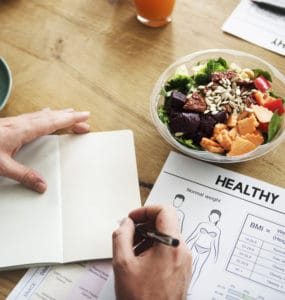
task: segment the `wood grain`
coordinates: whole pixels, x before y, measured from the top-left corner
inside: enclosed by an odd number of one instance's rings
[[[13,76],[13,89],[8,103],[4,110],[0,112],[0,117],[16,115],[45,108],[59,109],[71,107],[78,110],[87,110],[91,112],[90,124],[93,131],[102,131],[128,128],[134,130],[138,169],[141,191],[142,203],[144,203],[154,183],[171,148],[160,136],[152,123],[149,112],[149,99],[155,82],[160,74],[167,66],[178,58],[195,51],[211,48],[230,48],[249,52],[265,59],[285,73],[284,57],[278,55],[222,32],[221,26],[238,3],[238,0],[200,1],[179,0],[176,4],[172,23],[165,27],[152,29],[139,24],[135,18],[135,10],[131,0],[44,0],[0,0],[0,55],[6,59],[11,68]],[[278,185],[285,187],[285,157],[279,153],[284,149],[284,143],[273,152],[253,161],[234,165],[224,165],[223,167]],[[0,272],[0,299],[4,299],[23,274],[25,270]]]

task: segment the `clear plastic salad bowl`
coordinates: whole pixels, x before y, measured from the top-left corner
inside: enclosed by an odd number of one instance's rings
[[[222,49],[211,49],[209,50],[201,51],[190,54],[179,59],[168,67],[161,75],[155,84],[151,97],[151,117],[158,131],[167,142],[178,150],[187,155],[201,160],[219,163],[235,163],[254,159],[263,155],[272,150],[285,140],[285,113],[283,114],[281,128],[272,141],[261,145],[252,151],[241,155],[229,156],[214,153],[203,150],[196,150],[188,147],[178,142],[170,132],[168,126],[159,119],[158,110],[164,103],[164,97],[160,94],[161,90],[169,79],[174,75],[178,67],[185,65],[189,71],[190,75],[193,67],[199,62],[204,62],[210,59],[218,59],[220,56],[230,63],[234,63],[242,68],[261,69],[270,73],[272,78],[272,87],[275,93],[284,99],[285,97],[285,76],[280,73],[277,69],[267,62],[262,59],[248,53],[234,50]]]

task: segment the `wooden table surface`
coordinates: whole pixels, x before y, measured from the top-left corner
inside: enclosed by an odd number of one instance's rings
[[[13,76],[13,89],[8,103],[4,110],[0,112],[0,117],[16,115],[45,108],[60,109],[71,107],[77,110],[89,110],[91,114],[90,123],[92,131],[100,131],[130,128],[134,131],[142,202],[144,202],[171,148],[159,135],[151,120],[149,110],[150,95],[155,82],[160,74],[167,66],[178,58],[195,51],[211,48],[230,48],[249,52],[265,59],[285,74],[284,57],[222,32],[221,26],[238,3],[238,0],[201,1],[177,0],[172,23],[165,27],[156,29],[148,28],[137,22],[135,18],[135,10],[131,0],[0,0],[0,55],[6,59],[11,68]],[[223,167],[281,186],[285,188],[285,154],[279,155],[284,148],[284,143],[273,152],[253,161],[231,165],[223,165]],[[22,276],[26,270],[0,272],[0,299],[4,299]]]

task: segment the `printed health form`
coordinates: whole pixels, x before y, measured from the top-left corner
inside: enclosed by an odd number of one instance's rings
[[[177,210],[182,235],[193,256],[192,279],[187,298],[189,300],[219,300],[223,299],[232,300],[244,299],[253,300],[285,300],[285,189],[203,162],[172,152],[169,156],[147,200],[147,204],[153,204],[162,203],[172,205]]]
[[[13,291],[8,297],[7,300],[52,300],[87,300],[98,299],[99,295],[107,280],[111,269],[111,261],[105,260],[106,261],[72,264],[59,266],[34,268],[29,269]]]

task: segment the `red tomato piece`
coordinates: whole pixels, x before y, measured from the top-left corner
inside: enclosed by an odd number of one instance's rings
[[[282,115],[284,112],[284,106],[282,100],[283,99],[277,98],[272,98],[271,101],[265,103],[264,106],[265,107],[272,111],[272,112],[276,112],[275,111],[280,115]]]
[[[269,122],[265,123],[259,123],[259,126],[258,127],[262,132],[267,133],[268,132]]]
[[[264,92],[268,90],[271,86],[270,82],[262,75],[261,75],[255,79],[254,82],[255,87],[262,92]]]

